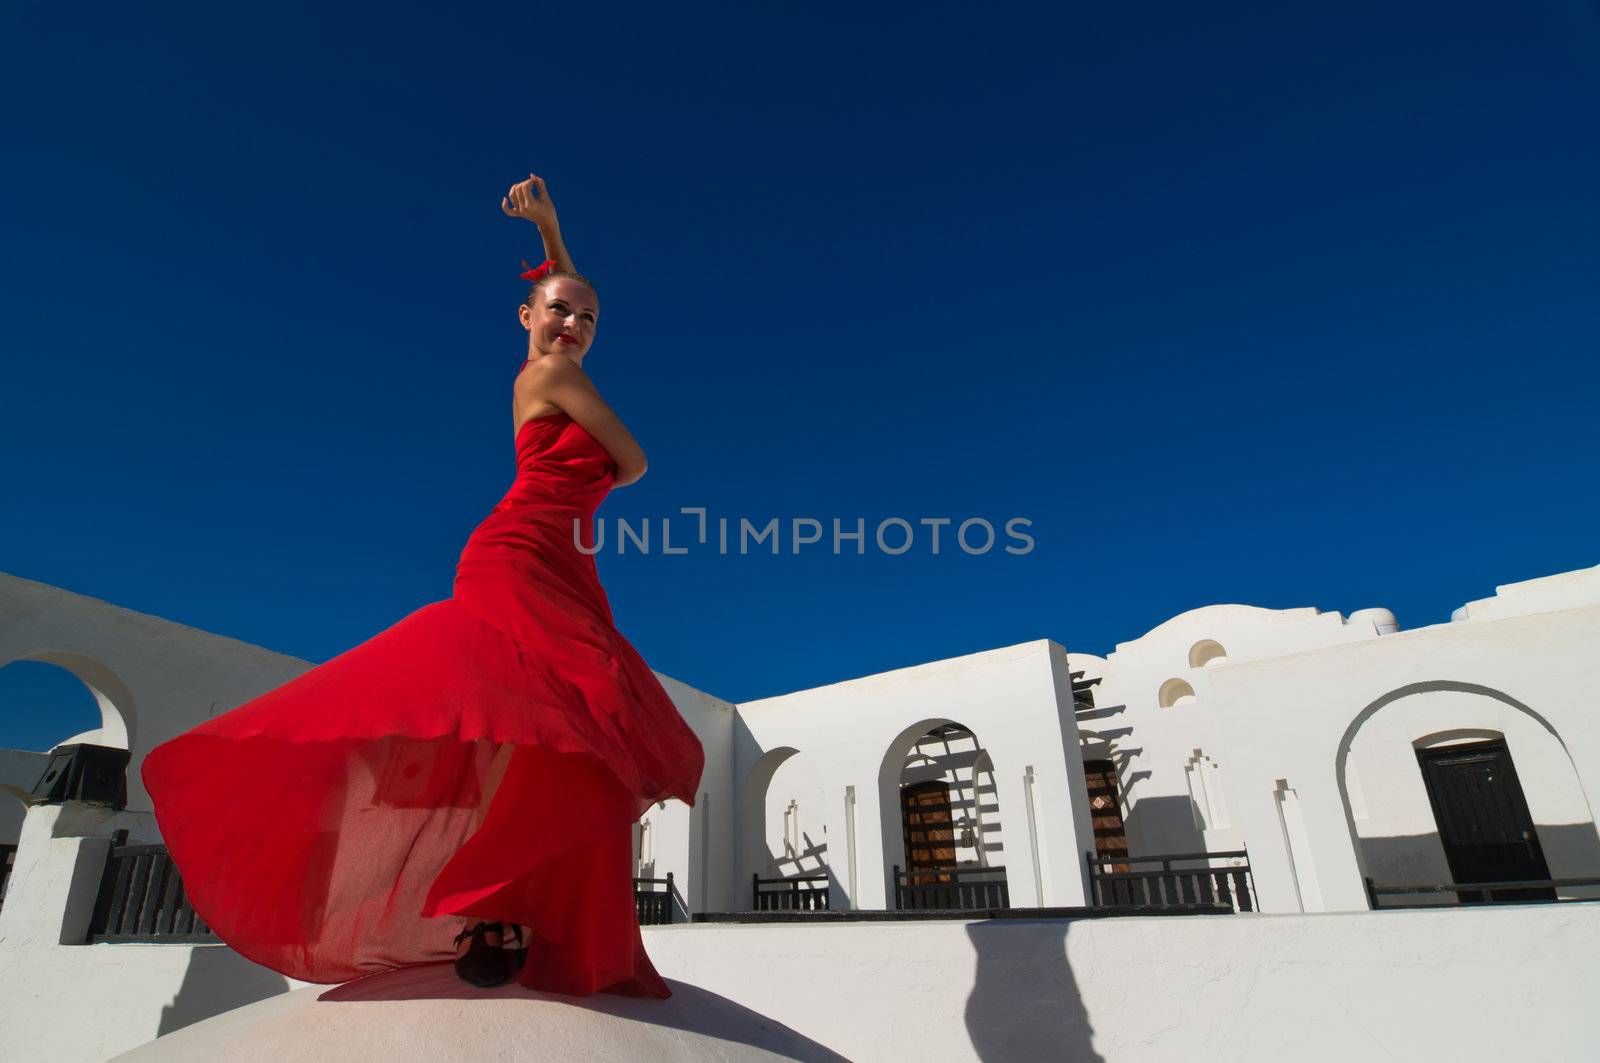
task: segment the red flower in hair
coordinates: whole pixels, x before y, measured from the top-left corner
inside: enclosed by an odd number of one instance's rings
[[[521,263],[526,270],[520,276],[525,280],[532,282],[539,280],[557,265],[554,259],[547,259],[537,267],[530,268],[524,258]]]

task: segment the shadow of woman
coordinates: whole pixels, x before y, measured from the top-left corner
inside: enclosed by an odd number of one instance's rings
[[[505,1001],[506,1008],[549,1007],[576,1009],[739,1044],[784,1058],[822,1063],[850,1063],[846,1058],[787,1026],[720,995],[683,982],[666,979],[674,995],[669,999],[637,998],[601,993],[583,997],[530,990],[513,982],[485,990],[464,984],[456,976],[451,962],[418,965],[377,973],[325,990],[315,998],[320,1003],[440,1000]]]
[[[253,963],[230,948],[210,945],[194,947],[182,981],[171,1002],[162,1009],[156,1035],[164,1035],[230,1010],[287,993],[291,990],[290,980],[278,973]]]
[[[1093,1031],[1068,961],[1066,939],[1073,921],[1062,919],[1029,920],[1011,919],[973,922],[966,929],[976,955],[974,983],[966,1004],[965,1021],[977,1058],[995,1063],[1025,1059],[1046,1059],[1103,1063],[1092,1043]]]

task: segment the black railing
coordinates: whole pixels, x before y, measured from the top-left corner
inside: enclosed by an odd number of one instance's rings
[[[1091,900],[1095,906],[1154,909],[1213,908],[1219,911],[1248,912],[1258,910],[1246,850],[1147,857],[1101,857],[1086,853],[1091,887]],[[1175,865],[1199,863],[1199,867],[1177,867]],[[1128,867],[1127,871],[1107,870],[1116,866]],[[1137,870],[1139,864],[1159,866]],[[1216,861],[1229,861],[1225,866],[1215,866]]]
[[[127,845],[128,830],[115,831],[86,938],[90,942],[217,943],[217,936],[194,911],[184,891],[181,877],[166,848],[159,844]]]
[[[1455,906],[1425,903],[1383,903],[1381,897],[1401,895],[1431,895],[1454,894],[1457,905],[1535,903],[1579,900],[1583,898],[1558,898],[1555,891],[1563,888],[1600,887],[1600,877],[1513,881],[1485,883],[1458,883],[1378,886],[1370,876],[1364,879],[1370,907],[1374,910],[1385,909]]]
[[[14,844],[0,844],[0,906],[3,906],[5,896],[12,869],[14,865],[18,846]]]
[[[668,872],[664,878],[633,878],[634,895],[639,925],[664,925],[672,923],[674,895],[673,872]],[[665,889],[655,889],[658,885]]]
[[[1009,908],[1009,892],[1004,866],[984,867],[976,866],[962,867],[924,868],[902,871],[899,865],[893,865],[894,907],[900,910],[989,910]]]
[[[752,874],[752,911],[828,911],[828,873],[823,873],[787,878],[762,878],[757,874]]]
[[[128,830],[115,831],[86,936],[86,942],[204,944],[219,943],[218,935],[194,911],[184,891],[181,876],[165,846],[158,844],[127,845]],[[641,925],[671,924],[674,900],[673,874],[669,872],[665,878],[633,878],[636,911]]]

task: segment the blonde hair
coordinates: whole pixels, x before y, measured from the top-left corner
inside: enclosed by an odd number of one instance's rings
[[[525,305],[532,305],[539,290],[555,278],[568,278],[578,281],[590,289],[595,295],[598,301],[598,290],[592,281],[577,272],[553,269],[533,282],[525,299]]]

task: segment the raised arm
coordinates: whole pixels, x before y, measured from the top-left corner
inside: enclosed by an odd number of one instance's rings
[[[535,223],[539,230],[544,248],[544,258],[554,260],[558,269],[569,272],[577,272],[561,236],[556,212],[543,179],[531,173],[527,180],[514,184],[502,200],[502,210],[507,216],[524,218]]]
[[[553,353],[538,359],[521,373],[516,382],[518,403],[544,402],[555,406],[576,421],[610,453],[617,465],[614,486],[621,487],[637,481],[647,471],[647,461],[643,450],[617,414],[601,397],[587,373],[572,359],[563,354]]]

